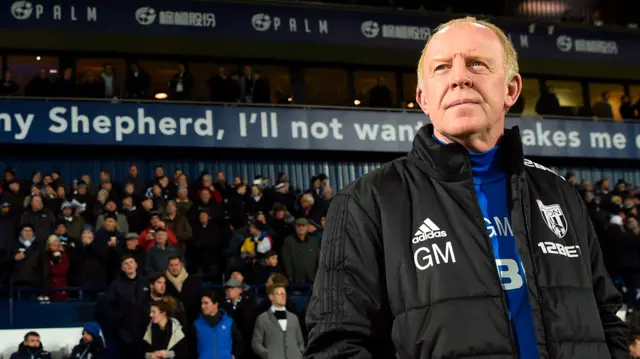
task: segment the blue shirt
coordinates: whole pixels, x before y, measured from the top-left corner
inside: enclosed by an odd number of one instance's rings
[[[518,352],[518,359],[539,359],[530,303],[527,289],[526,278],[511,226],[510,214],[508,206],[508,176],[500,167],[497,147],[485,153],[470,153],[474,186],[478,201],[491,242],[497,267],[506,296],[510,319],[512,325]]]

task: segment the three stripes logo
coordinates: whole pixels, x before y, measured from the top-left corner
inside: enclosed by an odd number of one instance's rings
[[[447,235],[446,231],[442,230],[430,219],[426,218],[415,233],[412,242],[415,244],[427,240],[427,239],[442,238],[446,237]]]

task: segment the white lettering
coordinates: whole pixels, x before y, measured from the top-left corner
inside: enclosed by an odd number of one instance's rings
[[[213,112],[210,110],[205,110],[205,118],[198,118],[194,123],[194,129],[197,135],[202,136],[213,136],[213,132],[214,128],[213,123]]]
[[[292,121],[291,124],[291,131],[293,139],[298,138],[307,139],[308,137],[308,127],[305,121]]]
[[[94,131],[100,134],[105,134],[109,133],[111,125],[111,122],[109,118],[105,116],[98,116],[93,119],[92,124]]]
[[[93,6],[88,6],[87,9],[87,21],[90,22],[97,22],[97,8]]]
[[[343,140],[344,138],[343,134],[339,131],[342,129],[342,124],[337,118],[333,118],[329,124],[329,126],[332,130],[332,134],[335,139],[339,140]]]
[[[294,18],[290,18],[289,21],[289,31],[292,32],[297,32],[297,28],[296,19]]]
[[[515,260],[511,259],[496,259],[496,264],[499,276],[502,281],[502,285],[504,290],[512,290],[517,289],[522,287],[524,283],[523,279],[519,271],[519,265]],[[507,282],[503,281],[506,279],[508,280]]]
[[[61,20],[62,18],[62,11],[61,6],[57,5],[53,6],[53,20]]]
[[[90,133],[90,125],[88,117],[84,115],[79,114],[77,106],[71,106],[71,124],[72,132],[75,133],[81,132],[79,130],[80,125],[82,125],[82,133]]]
[[[329,127],[325,124],[321,122],[314,122],[311,126],[310,131],[312,136],[317,139],[324,139],[328,136],[329,132]]]
[[[362,125],[358,123],[354,123],[354,128],[359,139],[364,141],[365,140],[374,141],[377,139],[377,135],[379,126],[378,124],[373,125],[366,123]]]
[[[327,20],[319,20],[319,33],[324,34],[328,34],[329,30],[328,29],[328,24]]]
[[[124,134],[132,134],[135,128],[135,123],[132,117],[126,116],[115,116],[115,133],[116,141],[121,142]]]
[[[25,119],[21,114],[16,114],[15,116],[17,124],[19,128],[19,132],[14,135],[14,139],[19,140],[24,140],[27,136],[29,132],[31,126],[34,120],[35,116],[34,114],[28,114]]]
[[[49,112],[49,119],[53,122],[58,125],[53,125],[53,124],[49,127],[49,131],[55,133],[62,133],[67,130],[68,124],[64,117],[59,116],[64,114],[68,111],[63,107],[53,107]]]
[[[414,265],[420,270],[425,270],[433,266],[434,266],[434,259],[436,264],[447,263],[456,263],[455,255],[453,251],[452,244],[449,240],[445,244],[444,254],[443,252],[437,243],[431,243],[431,249],[428,247],[419,247],[414,253]]]
[[[549,242],[539,242],[538,245],[541,249],[544,254],[549,254],[560,255],[571,258],[575,258],[579,257],[580,253],[580,249],[579,245],[575,245],[567,246],[559,243]]]
[[[166,118],[162,118],[159,122],[158,127],[161,133],[165,135],[174,135],[176,132],[177,123],[176,122],[173,118],[169,117],[164,117]],[[188,120],[185,118],[180,121]],[[187,119],[190,120],[192,119]]]

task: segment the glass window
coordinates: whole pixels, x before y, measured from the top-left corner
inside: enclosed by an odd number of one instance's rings
[[[540,96],[539,80],[531,78],[523,78],[523,88],[520,96],[524,99],[524,109],[521,116],[537,116],[535,109],[537,103]]]
[[[271,102],[273,103],[277,102],[277,94],[280,90],[285,98],[290,98],[292,89],[291,82],[291,76],[287,67],[279,66],[254,65],[253,69],[261,74],[262,77],[268,79],[270,84],[271,98]]]
[[[619,84],[591,83],[589,83],[589,92],[590,102],[593,108],[595,104],[602,102],[602,97],[603,93],[608,92],[608,102],[612,109],[613,114],[613,118],[617,120],[622,120],[622,118],[619,111],[621,102],[621,97],[625,95],[624,85]]]
[[[159,92],[169,93],[169,85],[172,78],[177,72],[178,62],[172,61],[160,61],[140,60],[137,62],[139,67],[148,73],[150,80],[150,87],[149,92],[153,95]]]
[[[216,75],[217,75],[219,68],[224,68],[227,76],[238,70],[237,65],[225,64],[203,63],[189,63],[189,69],[195,79],[195,83],[193,93],[193,101],[211,101],[210,91],[208,84],[209,79]]]
[[[354,85],[356,93],[356,99],[360,101],[362,106],[371,107],[396,107],[398,96],[397,92],[396,77],[393,72],[363,71],[356,71],[354,74]],[[383,92],[377,92],[378,95],[372,94],[372,89],[378,85],[388,88],[390,97],[390,102],[386,97],[388,96]]]
[[[417,82],[417,73],[403,73],[403,100],[408,104],[414,104],[415,102]],[[408,105],[412,107],[416,105]]]
[[[76,78],[81,79],[87,72],[91,71],[97,76],[104,70],[104,66],[108,64],[111,65],[115,75],[115,80],[117,96],[121,96],[123,91],[127,73],[126,68],[126,62],[124,59],[110,58],[81,58],[76,61]]]
[[[545,82],[547,86],[553,86],[556,94],[559,100],[560,106],[565,107],[569,107],[580,108],[584,106],[584,102],[581,83],[577,81],[562,81],[550,80]]]
[[[316,68],[306,68],[304,77],[305,85],[305,95],[307,103],[313,105],[324,105],[345,106],[350,104],[349,100],[347,80],[347,74],[346,70],[338,69]]]
[[[20,87],[19,94],[23,94],[24,89],[27,85],[38,73],[41,67],[43,67],[47,69],[50,75],[51,80],[54,80],[58,71],[59,63],[59,58],[50,56],[21,55],[7,56],[7,67],[13,74],[13,79]]]

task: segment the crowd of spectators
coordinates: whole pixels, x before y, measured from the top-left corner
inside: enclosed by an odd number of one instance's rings
[[[2,282],[27,298],[46,302],[68,300],[76,295],[68,287],[81,287],[90,292],[107,292],[103,302],[103,318],[97,318],[105,334],[113,358],[132,358],[146,354],[147,358],[195,357],[214,352],[224,357],[246,358],[267,357],[266,351],[288,350],[287,358],[299,358],[304,342],[303,310],[287,300],[287,286],[291,284],[308,285],[313,283],[318,264],[323,225],[333,193],[326,175],[318,174],[304,191],[294,192],[284,172],[274,180],[258,177],[249,185],[237,177],[229,184],[223,172],[212,175],[205,172],[192,181],[179,169],[168,177],[163,167],[155,167],[155,177],[150,181],[140,178],[137,167],[132,165],[126,178],[117,181],[104,169],[96,182],[86,173],[70,183],[63,183],[59,172],[35,173],[27,180],[20,179],[13,167],[5,171],[0,198],[0,250]],[[267,299],[258,300],[255,288],[268,284]],[[212,283],[224,287],[224,294],[204,291]],[[96,340],[92,331],[85,330],[82,341]],[[24,348],[36,340],[25,338]],[[215,334],[219,340],[212,344],[210,336]]]

